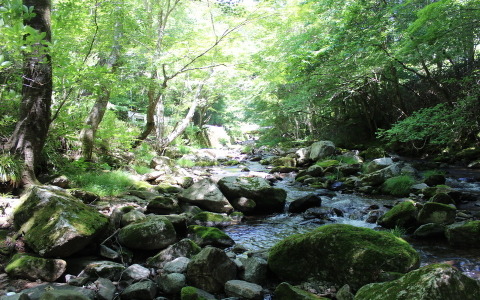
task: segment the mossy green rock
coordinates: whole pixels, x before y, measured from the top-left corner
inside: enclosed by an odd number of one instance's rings
[[[218,185],[223,194],[230,200],[239,199],[237,198],[244,197],[253,200],[256,204],[252,213],[264,213],[281,212],[284,208],[287,194],[285,190],[271,187],[269,183],[266,179],[258,177],[245,177],[227,176],[218,181]]]
[[[82,249],[106,229],[108,222],[108,218],[92,208],[60,189],[34,186],[26,191],[21,199],[22,203],[16,210],[14,214],[14,223],[18,231],[26,233],[24,237],[26,244],[39,254],[46,257],[67,257],[77,252]]]
[[[277,286],[275,290],[275,299],[278,300],[314,300],[329,299],[327,298],[321,297],[314,294],[293,286],[286,282],[284,282]]]
[[[152,250],[163,249],[176,242],[176,232],[172,223],[166,218],[162,216],[150,216],[144,220],[137,223],[134,223],[124,227],[120,230],[118,236],[120,244],[128,248],[146,250]]]
[[[192,220],[195,224],[205,226],[227,226],[232,224],[233,220],[232,218],[224,214],[215,213],[211,212],[200,212],[193,217]]]
[[[235,243],[232,238],[225,233],[219,229],[214,227],[209,227],[197,225],[193,225],[188,227],[188,237],[192,240],[197,244],[202,247],[209,245],[221,248],[225,248],[233,246]]]
[[[394,281],[368,284],[360,289],[355,296],[354,300],[391,300],[402,299],[431,300],[456,299],[471,300],[480,299],[480,282],[468,277],[455,268],[447,264],[433,264],[411,272]]]
[[[194,241],[185,238],[161,251],[154,256],[147,259],[147,266],[162,268],[166,263],[174,260],[179,257],[185,257],[190,258],[201,251],[201,249]]]
[[[404,273],[419,267],[419,255],[406,241],[387,232],[378,232],[371,229],[356,227],[344,224],[334,224],[323,226],[309,233],[292,236],[278,243],[270,250],[268,264],[271,270],[282,280],[293,282],[300,282],[312,278],[316,280],[328,281],[338,285],[349,284],[353,289],[357,289],[366,284],[378,281],[382,272],[397,272]]]
[[[214,296],[207,292],[197,288],[190,286],[185,286],[187,287],[183,287],[180,293],[180,299],[183,300],[214,300],[217,298]]]
[[[471,221],[455,223],[451,225],[447,226],[445,234],[450,245],[454,247],[461,248],[480,248],[480,220],[474,220],[476,221]]]
[[[432,202],[427,202],[419,212],[417,219],[420,224],[434,223],[441,224],[452,224],[455,220],[456,212],[456,208],[452,207],[452,206],[440,203]]]
[[[40,280],[53,282],[59,278],[66,270],[66,261],[59,259],[47,259],[24,254],[15,254],[5,268],[5,272],[11,277],[33,280],[41,279]]]
[[[392,209],[387,212],[381,217],[379,219],[377,223],[382,226],[389,229],[393,229],[396,227],[408,228],[415,225],[416,221],[416,217],[418,212],[418,210],[414,202],[409,200],[396,204]]]
[[[40,298],[39,300],[89,300],[91,299],[79,292],[70,290],[51,290],[53,291],[48,291],[43,294]]]

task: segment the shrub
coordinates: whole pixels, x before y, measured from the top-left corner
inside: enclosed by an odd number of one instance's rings
[[[411,186],[415,183],[415,180],[409,175],[400,175],[402,176],[398,176],[387,179],[384,183],[382,187],[383,192],[394,196],[406,196],[409,194]]]
[[[92,192],[99,195],[103,197],[108,196],[117,196],[122,194],[126,191],[137,185],[137,184],[127,173],[119,171],[113,171],[111,172],[87,172],[80,174],[71,175],[70,177],[73,181],[73,185],[84,190]]]
[[[182,158],[181,158],[176,161],[177,165],[179,165],[181,167],[194,167],[196,165],[194,161],[188,159]]]

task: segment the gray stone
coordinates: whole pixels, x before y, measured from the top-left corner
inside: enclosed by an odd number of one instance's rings
[[[414,231],[413,235],[416,237],[426,238],[433,237],[444,237],[446,227],[442,224],[434,223],[428,223],[420,226]]]
[[[143,281],[135,283],[129,286],[122,292],[121,297],[122,300],[150,300],[154,298],[157,292],[157,287],[155,283],[151,281],[147,280],[148,281]]]
[[[58,279],[66,270],[66,261],[59,259],[47,259],[24,254],[15,254],[5,268],[5,271],[10,277],[27,279],[35,281],[39,279],[44,281],[48,281],[52,282]]]
[[[115,296],[116,288],[112,281],[108,279],[104,278],[98,278],[94,283],[97,289],[97,296],[98,300],[112,300]]]
[[[167,273],[183,273],[186,271],[188,264],[190,261],[190,259],[186,257],[178,257],[172,261],[165,263],[163,270]]]
[[[225,252],[217,248],[210,247],[206,247],[199,253],[192,258],[187,268],[187,280],[194,286],[212,293],[223,291],[225,283],[230,280],[235,279],[237,272],[237,268],[235,264],[225,253]]]
[[[379,170],[367,174],[361,177],[361,181],[362,185],[367,186],[378,186],[385,182],[388,179],[396,176],[401,175],[401,169],[399,163],[395,163]]]
[[[243,264],[244,266],[244,273],[243,277],[246,281],[254,283],[261,284],[265,282],[267,278],[268,265],[266,260],[259,257],[248,257]]]
[[[39,300],[90,300],[89,298],[78,292],[70,290],[51,290],[53,291],[48,291],[43,294],[40,298]]]
[[[318,165],[315,164],[307,168],[306,172],[305,170],[305,175],[308,175],[314,177],[320,177],[324,175],[324,172],[322,167]]]
[[[447,227],[445,234],[450,245],[457,248],[480,248],[480,220],[476,220],[474,221],[459,222],[448,226]]]
[[[303,290],[294,286],[293,286],[286,282],[284,282],[277,286],[275,290],[275,299],[278,300],[322,300],[327,298],[321,298],[318,296],[312,293]]]
[[[329,141],[320,141],[313,143],[310,147],[310,154],[309,156],[310,160],[314,161],[318,161],[320,159],[333,155],[335,152],[335,146],[333,142]]]
[[[154,256],[147,259],[147,265],[152,267],[163,268],[166,263],[174,260],[179,257],[185,257],[190,258],[201,251],[201,249],[196,243],[189,239],[182,239],[182,240],[174,244],[163,250]]]
[[[99,261],[88,264],[79,276],[82,277],[83,274],[86,274],[88,277],[93,278],[103,277],[114,281],[119,280],[120,276],[125,269],[125,268],[122,264],[109,261]]]
[[[222,193],[215,183],[210,179],[203,179],[184,190],[177,195],[179,199],[198,206],[213,212],[226,213],[232,212],[233,208],[226,198]]]
[[[317,207],[321,206],[322,201],[320,196],[315,194],[310,194],[293,200],[290,204],[288,210],[291,213],[301,213],[312,207]]]
[[[180,292],[182,288],[186,285],[186,278],[184,274],[176,273],[172,273],[170,274],[162,275],[157,278],[157,284],[160,290],[165,293],[168,294],[175,294]]]
[[[84,300],[88,299],[91,300],[95,299],[95,295],[96,293],[92,290],[73,286],[62,284],[56,283],[51,284],[45,284],[37,286],[33,288],[22,290],[21,294],[26,295],[21,297],[27,296],[29,300],[39,300],[46,292],[51,291],[49,292],[56,291],[68,291],[75,295],[74,297],[77,297],[79,294],[85,296],[79,300]],[[62,298],[68,300],[74,300],[79,298]],[[42,300],[48,300],[55,299],[57,298],[48,298]],[[6,299],[10,300],[9,298]]]
[[[417,217],[418,223],[423,224],[432,223],[445,224],[445,225],[454,223],[456,214],[456,208],[445,204],[433,202],[427,202],[419,212]]]
[[[188,300],[186,299],[216,300],[217,298],[213,295],[201,289],[191,286],[187,286],[181,289],[181,299]]]
[[[225,291],[228,296],[233,297],[240,297],[243,299],[261,300],[263,295],[262,288],[260,285],[240,280],[231,280],[225,283]]]
[[[128,279],[133,279],[131,280],[138,281],[143,279],[147,279],[150,275],[150,270],[138,264],[134,264],[126,268],[122,275],[122,278],[125,277]]]
[[[119,232],[118,237],[120,244],[132,249],[149,250],[163,249],[176,242],[176,232],[171,222],[163,216],[148,216],[148,218],[143,221],[123,227]]]
[[[131,211],[126,213],[122,215],[121,221],[121,225],[124,226],[141,221],[146,219],[146,215],[141,212],[137,210],[133,210]]]

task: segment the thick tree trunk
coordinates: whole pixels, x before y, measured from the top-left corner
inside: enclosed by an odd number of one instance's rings
[[[41,43],[31,45],[32,49],[30,53],[25,54],[24,61],[23,77],[22,98],[19,119],[15,129],[7,144],[11,153],[19,156],[24,159],[25,165],[24,171],[22,175],[22,180],[24,184],[37,184],[35,173],[35,169],[38,165],[41,152],[45,144],[49,128],[51,113],[52,83],[52,66],[47,46]],[[22,4],[28,7],[34,6],[35,17],[25,20],[25,24],[41,32],[47,33],[44,40],[51,41],[50,17],[51,4],[49,0],[24,0]]]

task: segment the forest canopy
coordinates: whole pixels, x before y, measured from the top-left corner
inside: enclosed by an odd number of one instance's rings
[[[261,143],[275,145],[280,142],[330,140],[344,147],[366,147],[374,143],[388,144],[391,149],[417,155],[447,153],[478,148],[480,137],[480,90],[479,86],[480,0],[334,1],[170,0],[119,0],[115,1],[71,0],[34,1],[6,0],[0,6],[0,137],[2,146],[1,163],[5,179],[31,178],[40,171],[55,171],[66,167],[72,162],[97,162],[114,168],[122,154],[152,147],[162,154],[172,145],[177,148],[207,146],[202,138],[203,125],[222,125],[238,140],[243,140],[242,129],[248,124],[255,124],[262,128]],[[42,77],[45,82],[36,81],[28,72],[29,68]],[[24,162],[29,172],[25,173],[17,159]],[[38,84],[38,89],[29,89],[29,81]]]

